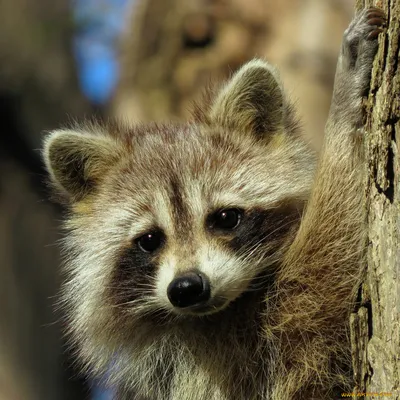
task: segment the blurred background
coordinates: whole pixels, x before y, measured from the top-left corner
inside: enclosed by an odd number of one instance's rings
[[[59,228],[63,210],[49,202],[40,152],[44,132],[92,115],[121,117],[137,121],[178,121],[189,117],[192,103],[210,81],[217,81],[228,76],[246,61],[256,56],[265,58],[279,67],[286,87],[295,99],[303,119],[304,128],[312,135],[322,135],[331,96],[336,61],[342,34],[353,13],[353,0],[35,0],[0,0],[0,228],[0,400],[18,400],[111,399],[112,392],[81,376],[62,336],[61,313],[54,308],[61,280],[59,251],[57,243],[61,236]]]

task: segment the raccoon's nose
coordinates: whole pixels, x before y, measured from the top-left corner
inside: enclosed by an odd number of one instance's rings
[[[175,278],[169,285],[167,289],[167,294],[169,299],[173,306],[183,308],[196,305],[210,299],[210,285],[207,277],[199,273],[190,272]]]

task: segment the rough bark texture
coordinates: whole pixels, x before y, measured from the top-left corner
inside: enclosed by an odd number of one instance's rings
[[[400,400],[400,190],[399,181],[400,177],[398,148],[397,144],[400,139],[400,75],[399,64],[400,12],[400,0],[365,1],[359,0],[357,7],[376,5],[384,9],[388,17],[388,28],[385,35],[381,35],[380,46],[373,69],[370,94],[366,103],[367,115],[366,125],[368,170],[366,187],[368,235],[367,262],[366,276],[361,292],[360,308],[351,316],[351,330],[353,346],[353,358],[354,372],[357,385],[354,392],[367,393],[367,399],[383,398],[385,396]]]

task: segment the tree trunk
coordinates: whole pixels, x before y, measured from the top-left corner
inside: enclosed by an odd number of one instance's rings
[[[370,93],[366,103],[367,117],[365,125],[366,135],[366,158],[368,162],[366,176],[366,198],[368,233],[367,264],[365,279],[360,292],[360,306],[351,317],[351,326],[353,365],[356,384],[355,391],[361,399],[366,395],[368,399],[381,399],[385,396],[395,399],[400,399],[400,190],[399,181],[400,177],[399,158],[397,144],[400,139],[400,80],[399,57],[400,21],[400,0],[383,0],[374,2],[370,0],[358,0],[357,8],[375,5],[385,10],[388,18],[388,31],[379,38],[380,45],[373,68]]]

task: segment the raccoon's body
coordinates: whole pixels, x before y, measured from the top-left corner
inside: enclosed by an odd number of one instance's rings
[[[276,73],[266,62],[255,60],[244,66],[218,93],[196,109],[194,120],[185,125],[128,126],[92,124],[52,133],[46,141],[44,156],[53,184],[70,211],[64,248],[68,278],[64,286],[63,298],[69,318],[69,331],[84,364],[94,374],[108,373],[110,383],[118,388],[120,398],[158,400],[326,399],[332,397],[335,389],[349,385],[350,369],[347,322],[360,277],[363,243],[362,188],[361,184],[362,148],[357,129],[362,126],[362,97],[368,87],[371,67],[384,17],[379,9],[369,9],[359,14],[346,32],[339,60],[334,95],[323,148],[318,157],[304,138]]]

